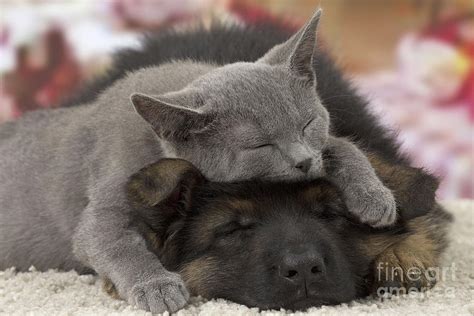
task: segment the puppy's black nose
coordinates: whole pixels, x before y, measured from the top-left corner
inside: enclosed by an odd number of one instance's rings
[[[308,172],[310,168],[312,163],[312,159],[311,158],[307,158],[299,162],[295,165],[295,169],[296,168],[303,172],[303,173],[307,173]]]
[[[307,250],[298,254],[292,253],[286,254],[282,259],[279,266],[279,276],[286,282],[292,283],[296,285],[304,285],[305,281],[308,284],[320,279],[325,274],[325,270],[324,260],[318,252],[313,250]]]

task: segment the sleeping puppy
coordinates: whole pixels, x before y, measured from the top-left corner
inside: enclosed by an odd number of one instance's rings
[[[295,183],[269,183],[255,180],[235,183],[218,183],[209,181],[189,162],[178,159],[164,159],[143,169],[132,177],[127,186],[131,206],[136,210],[135,228],[146,237],[149,247],[170,271],[179,272],[192,294],[208,298],[222,298],[253,307],[264,309],[285,309],[299,310],[314,306],[343,303],[379,291],[385,282],[393,286],[395,281],[400,281],[397,286],[402,288],[415,287],[422,290],[433,285],[435,280],[423,275],[415,283],[404,279],[392,280],[376,269],[384,259],[387,265],[403,264],[399,261],[395,262],[391,255],[410,264],[416,261],[423,270],[435,264],[445,244],[445,227],[450,217],[437,206],[423,214],[400,209],[397,225],[387,229],[375,229],[361,223],[348,211],[338,189],[324,179]],[[400,188],[417,178],[405,170],[405,175],[399,170],[398,177],[391,176]],[[105,278],[104,288],[111,296],[120,297],[111,282]],[[383,162],[371,160],[379,168],[379,176],[390,175]],[[424,246],[414,243],[412,239],[425,242]]]

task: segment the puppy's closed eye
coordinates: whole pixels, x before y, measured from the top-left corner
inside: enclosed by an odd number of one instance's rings
[[[252,223],[242,223],[237,221],[233,221],[226,224],[219,226],[215,231],[215,235],[217,238],[221,238],[228,237],[234,235],[235,235],[240,232],[244,232],[248,233],[256,227],[256,224]]]

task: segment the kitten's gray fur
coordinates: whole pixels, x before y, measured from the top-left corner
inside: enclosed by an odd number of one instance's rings
[[[391,224],[395,218],[395,203],[392,195],[378,179],[364,155],[352,143],[328,136],[328,114],[315,93],[316,76],[313,72],[311,62],[316,36],[315,31],[320,15],[319,11],[301,30],[285,43],[277,46],[256,63],[237,63],[222,67],[192,62],[176,62],[131,73],[101,94],[96,102],[72,108],[40,111],[28,114],[17,121],[0,125],[0,270],[14,265],[21,271],[32,265],[41,270],[52,268],[73,269],[83,272],[93,269],[99,274],[112,280],[121,296],[141,308],[154,312],[175,311],[186,304],[189,295],[180,277],[164,269],[155,255],[148,251],[143,238],[130,227],[130,216],[123,185],[131,175],[146,165],[165,157],[180,157],[193,163],[211,180],[231,180],[261,177],[272,179],[291,179],[314,178],[323,172],[322,149],[329,149],[338,162],[338,168],[331,168],[327,175],[343,189],[350,209],[364,221],[375,226]]]

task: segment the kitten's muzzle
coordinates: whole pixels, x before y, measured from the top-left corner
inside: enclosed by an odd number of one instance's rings
[[[313,158],[307,158],[299,162],[295,165],[295,168],[299,169],[301,172],[306,173],[308,172],[311,167]]]

